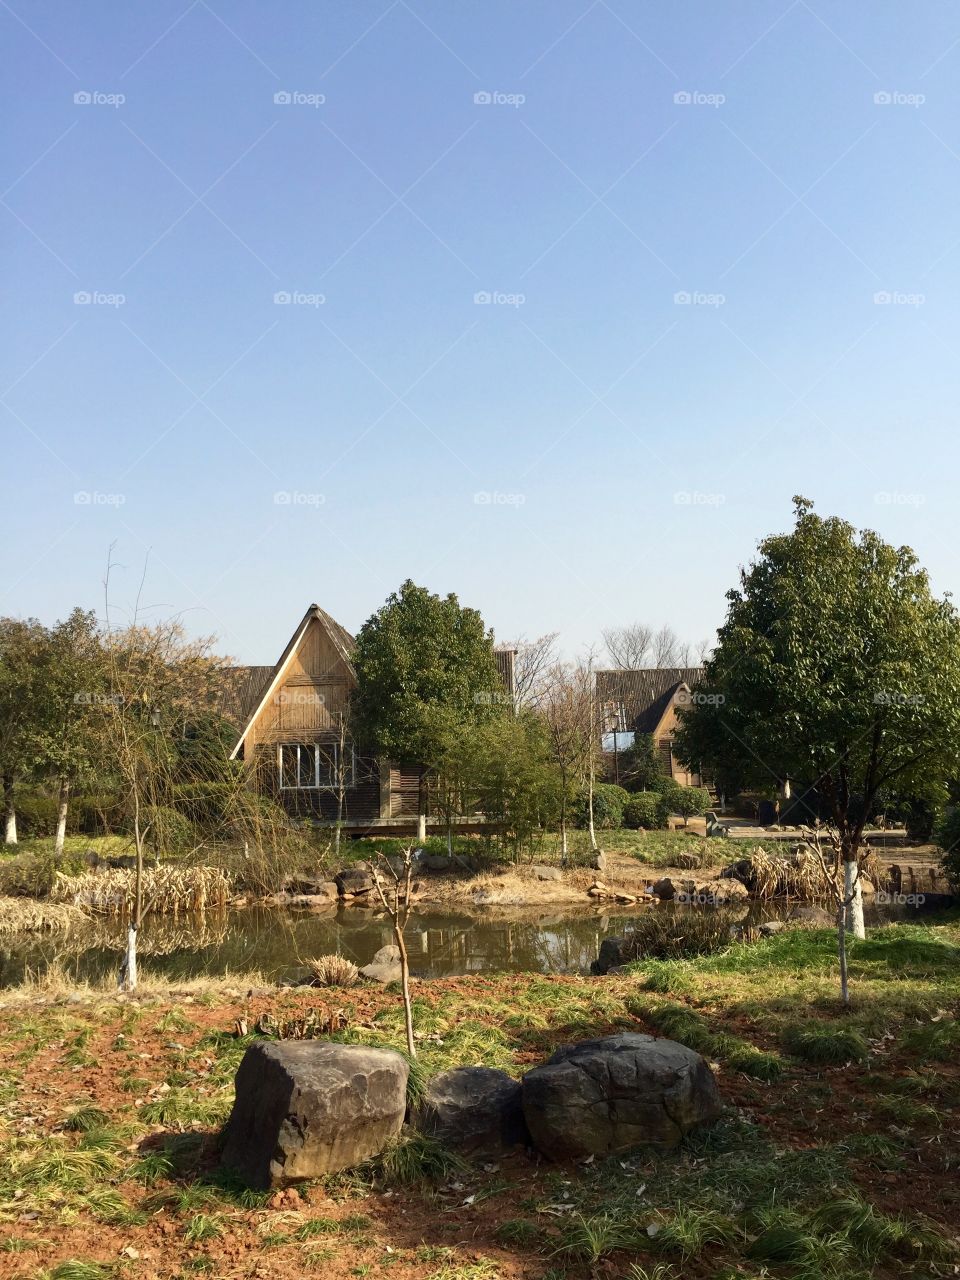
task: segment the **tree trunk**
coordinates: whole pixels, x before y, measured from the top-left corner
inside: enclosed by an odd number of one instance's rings
[[[848,973],[846,943],[847,920],[848,912],[845,902],[841,902],[838,906],[838,948],[842,1002],[845,1007],[849,1005]]]
[[[422,844],[426,839],[426,789],[424,773],[421,770],[418,792],[418,827],[417,838]]]
[[[866,939],[861,879],[858,864],[855,860],[845,860],[844,865],[844,896],[846,901],[845,922],[846,931],[856,938]]]
[[[5,820],[5,844],[14,845],[18,844],[17,833],[16,812],[14,798],[14,779],[12,774],[6,772],[3,776],[3,800]]]
[[[394,919],[394,933],[396,944],[400,953],[401,981],[407,1049],[411,1058],[417,1057],[413,1031],[413,1019],[409,983],[409,962],[403,934],[403,929],[399,919]]]
[[[139,820],[139,807],[135,800],[134,828],[136,861],[134,905],[128,926],[126,955],[121,971],[120,986],[130,992],[136,990],[138,981],[137,968],[137,937],[142,914],[143,864],[143,849],[146,832],[141,830]]]
[[[65,840],[70,788],[70,782],[65,776],[60,779],[57,823],[56,828],[54,853],[57,858],[62,857]]]
[[[599,848],[596,836],[594,817],[594,807],[593,803],[594,795],[594,785],[593,770],[592,766],[589,773],[588,788],[588,804],[590,845],[592,851],[597,851]]]

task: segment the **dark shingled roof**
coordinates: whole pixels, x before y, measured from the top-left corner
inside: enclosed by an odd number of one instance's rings
[[[596,675],[596,696],[602,712],[619,708],[622,729],[647,734],[654,732],[680,684],[685,684],[692,690],[702,681],[703,667],[684,668],[661,668],[600,670]]]

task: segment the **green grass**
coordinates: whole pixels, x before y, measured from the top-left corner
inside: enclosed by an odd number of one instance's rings
[[[398,1140],[390,1145],[378,1156],[361,1168],[361,1173],[366,1169],[376,1178],[389,1186],[405,1187],[423,1183],[434,1183],[448,1181],[465,1173],[469,1167],[462,1158],[429,1135],[411,1130],[404,1132]]]
[[[853,1027],[813,1023],[788,1025],[783,1032],[783,1044],[789,1053],[810,1063],[820,1065],[843,1065],[849,1062],[861,1063],[867,1060],[869,1047],[863,1035]]]

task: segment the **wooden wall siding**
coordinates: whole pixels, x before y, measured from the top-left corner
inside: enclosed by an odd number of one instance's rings
[[[278,801],[289,815],[296,818],[313,818],[334,821],[337,816],[337,798],[333,791],[325,789],[286,789],[279,786],[276,745],[263,743],[258,747],[256,755],[257,784],[260,791]],[[358,756],[357,761],[356,785],[346,789],[342,816],[344,821],[368,821],[380,817],[380,777],[379,760]]]
[[[352,683],[345,662],[317,620],[313,619],[309,624],[298,651],[291,660],[281,684],[276,687],[249,729],[247,736],[248,749],[260,744],[295,740],[316,741],[319,737],[336,731],[339,713],[346,711]]]
[[[419,813],[420,771],[418,766],[409,764],[390,764],[390,786],[391,796],[390,817],[415,816]]]

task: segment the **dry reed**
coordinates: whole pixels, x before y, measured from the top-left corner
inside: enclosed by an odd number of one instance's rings
[[[39,901],[18,897],[0,897],[0,937],[22,933],[52,933],[65,934],[89,923],[89,918],[77,905]]]
[[[176,916],[186,914],[225,910],[230,897],[232,885],[223,870],[216,867],[188,867],[163,865],[144,869],[142,880],[143,912]],[[75,906],[104,914],[127,916],[133,909],[136,879],[134,870],[89,871],[73,877],[58,873],[50,895],[52,901],[71,903]]]
[[[355,986],[359,979],[359,969],[347,958],[338,954],[332,954],[319,957],[308,962],[315,984],[320,986],[339,987],[345,988]]]

